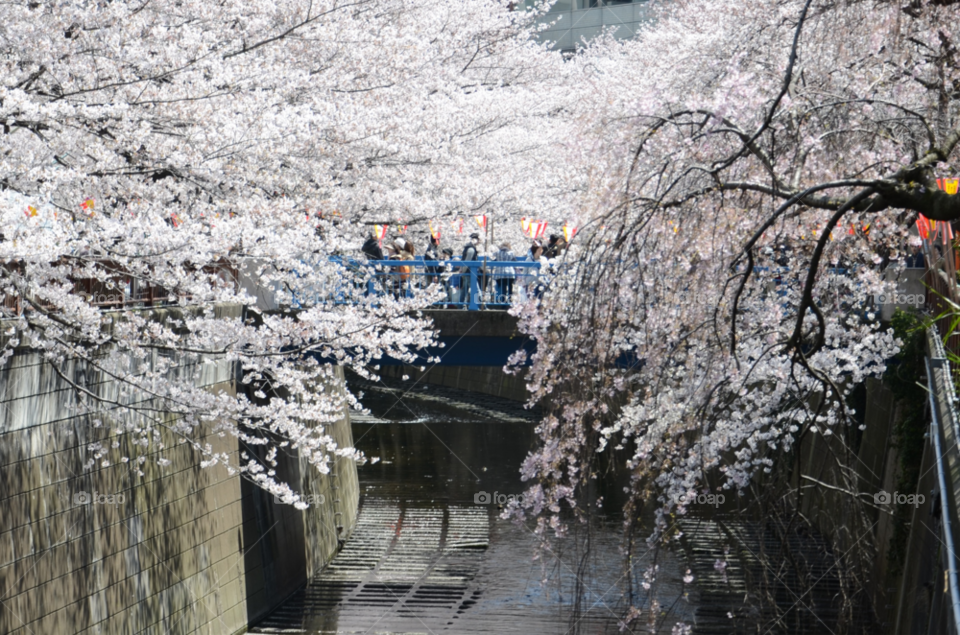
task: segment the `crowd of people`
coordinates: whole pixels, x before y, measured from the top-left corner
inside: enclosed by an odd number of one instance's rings
[[[403,236],[398,237],[384,245],[371,233],[360,249],[368,261],[400,261],[395,265],[390,265],[386,274],[378,276],[379,293],[388,292],[397,297],[412,297],[416,290],[432,284],[443,284],[446,296],[446,305],[451,307],[470,303],[473,292],[471,282],[471,269],[476,269],[478,304],[508,305],[517,300],[522,301],[531,296],[539,296],[542,292],[537,267],[506,264],[518,262],[539,263],[543,260],[558,258],[568,246],[562,236],[551,235],[545,245],[539,240],[533,240],[525,254],[519,258],[514,252],[509,242],[502,242],[488,254],[483,251],[480,233],[473,232],[461,250],[459,258],[455,258],[453,248],[442,247],[439,237],[431,236],[422,257],[418,257],[414,243]],[[484,264],[479,267],[453,263],[479,262],[483,258]],[[442,276],[448,264],[452,265],[452,275]]]

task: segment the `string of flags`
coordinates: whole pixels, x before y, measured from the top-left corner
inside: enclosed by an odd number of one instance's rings
[[[539,239],[543,237],[549,225],[548,221],[531,219],[524,216],[521,220],[521,229],[524,235],[532,239]],[[570,222],[565,222],[561,228],[564,239],[568,242],[572,240],[579,230],[578,226]],[[442,231],[442,222],[429,219],[428,224],[429,235],[435,239],[440,239]],[[381,245],[389,229],[389,225],[378,224],[373,226],[375,236]],[[453,231],[457,234],[464,234],[464,218],[455,218],[450,221]],[[481,230],[488,228],[489,218],[485,215],[474,215],[473,219]],[[408,230],[409,226],[397,224],[396,229],[401,236]]]

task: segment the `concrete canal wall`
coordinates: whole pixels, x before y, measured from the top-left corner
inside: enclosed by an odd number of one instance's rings
[[[133,434],[116,431],[116,423],[130,421],[131,415],[120,415],[96,428],[91,417],[76,414],[77,392],[34,352],[15,355],[0,372],[0,632],[20,635],[115,634],[239,633],[283,601],[335,555],[339,542],[348,536],[356,521],[358,490],[356,465],[346,460],[335,463],[332,475],[322,476],[298,457],[287,458],[280,471],[299,492],[323,501],[304,512],[277,503],[220,466],[201,469],[199,455],[164,428],[165,451],[136,445]],[[231,364],[182,365],[177,372],[194,375],[196,383],[210,390],[236,394],[237,384]],[[143,397],[120,393],[117,385],[80,363],[68,363],[64,373],[81,386],[101,396],[130,401]],[[237,439],[215,435],[207,428],[199,439],[236,458],[239,448]],[[342,445],[352,445],[349,417],[346,412],[331,432]],[[96,441],[115,447],[92,467],[85,466],[93,456],[88,446]],[[121,456],[144,457],[142,461],[122,462]]]

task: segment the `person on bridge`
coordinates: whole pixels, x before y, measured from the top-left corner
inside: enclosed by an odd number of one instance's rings
[[[543,288],[539,281],[539,270],[533,269],[525,277],[525,281],[524,285],[525,289],[524,295],[528,297],[532,296],[538,298],[543,294]],[[534,240],[527,255],[527,261],[540,263],[544,253],[543,247],[539,240]]]
[[[378,240],[375,235],[371,232],[368,236],[361,249],[369,261],[370,260],[384,260],[384,256]]]
[[[461,258],[462,262],[478,261],[478,251],[477,244],[480,239],[480,235],[475,232],[470,235],[470,240],[464,247]],[[460,302],[469,303],[471,294],[471,275],[469,267],[461,267],[460,286],[461,290],[460,295]]]
[[[461,277],[459,273],[454,273],[444,281],[444,285],[447,294],[447,298],[450,303],[446,308],[456,308],[455,304],[459,302],[460,296],[459,282]],[[453,260],[453,250],[445,247],[442,251],[443,260],[448,262]]]
[[[377,238],[373,232],[370,232],[361,249],[367,260],[377,261],[384,260],[384,255]],[[378,295],[378,287],[383,287],[386,281],[382,275],[378,274],[366,282],[366,287],[365,296]]]
[[[398,296],[402,297],[412,297],[411,276],[413,269],[412,262],[415,256],[415,247],[411,241],[401,238],[397,238],[395,244],[397,251],[397,258],[405,263],[398,268],[399,278]]]
[[[508,266],[497,266],[493,274],[495,282],[495,294],[494,302],[499,303],[510,304],[512,300],[513,289],[515,277],[515,271],[514,267]],[[512,251],[509,243],[505,242],[500,245],[500,248],[494,259],[497,262],[514,262],[516,258]]]
[[[424,262],[431,261],[435,262],[440,260],[440,243],[438,237],[431,236],[428,247],[424,253]],[[440,267],[435,264],[425,267],[426,277],[426,284],[432,284],[439,281],[439,275],[441,271]]]
[[[551,235],[547,246],[543,252],[543,256],[548,259],[553,259],[558,257],[562,250],[562,245],[560,235]]]

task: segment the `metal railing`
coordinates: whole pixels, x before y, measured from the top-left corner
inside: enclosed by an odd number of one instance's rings
[[[349,275],[344,285],[363,283],[366,296],[414,297],[435,285],[442,289],[443,297],[432,305],[436,307],[474,311],[486,308],[508,308],[515,302],[541,294],[540,263],[526,260],[508,261],[495,261],[484,257],[474,261],[449,260],[439,261],[416,257],[409,260],[363,260],[340,258],[335,260],[343,265],[345,271],[354,273],[352,282]],[[335,303],[347,303],[350,293],[340,292],[332,294]]]
[[[960,449],[957,444],[960,439],[960,421],[956,409],[957,400],[951,369],[936,326],[932,326],[927,333],[927,349],[926,367],[931,424],[928,436],[936,469],[936,486],[933,494],[940,509],[936,550],[939,555],[937,563],[939,570],[932,576],[935,587],[930,599],[927,633],[948,632],[952,635],[960,635],[960,561],[956,548],[960,541],[957,531],[960,526],[960,498]]]

